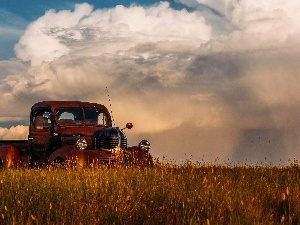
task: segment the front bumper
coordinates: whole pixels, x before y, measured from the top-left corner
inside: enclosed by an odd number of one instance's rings
[[[104,150],[87,150],[89,149],[82,150],[78,150],[75,146],[71,145],[67,145],[57,150],[50,155],[49,159],[49,163],[52,164],[56,162],[60,162],[69,163],[72,165],[79,165],[81,166],[95,164],[109,164],[117,162],[122,161],[123,157],[123,151],[121,150],[114,153]]]

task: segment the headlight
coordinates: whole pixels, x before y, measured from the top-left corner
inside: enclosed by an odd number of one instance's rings
[[[150,150],[150,142],[147,140],[142,140],[139,144],[139,149],[147,151]]]
[[[77,149],[82,150],[86,149],[87,147],[87,143],[86,139],[81,138],[77,140],[75,144],[77,148]]]

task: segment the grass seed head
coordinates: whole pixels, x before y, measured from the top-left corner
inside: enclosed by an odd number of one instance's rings
[[[288,196],[290,193],[289,187],[286,187],[286,195]]]

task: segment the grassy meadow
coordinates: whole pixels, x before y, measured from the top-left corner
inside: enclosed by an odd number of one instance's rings
[[[300,168],[296,165],[284,167],[250,166],[230,166],[195,164],[187,163],[183,165],[166,164],[156,164],[153,168],[116,167],[55,169],[8,169],[0,171],[0,224],[132,224],[296,224],[300,223],[300,184],[299,180]]]

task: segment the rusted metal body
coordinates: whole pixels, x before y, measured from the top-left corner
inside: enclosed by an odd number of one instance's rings
[[[75,101],[44,101],[34,104],[31,109],[28,140],[24,141],[20,140],[16,141],[4,140],[0,141],[0,157],[1,165],[7,167],[14,165],[22,165],[26,164],[35,165],[46,165],[56,163],[70,163],[83,166],[92,164],[113,163],[124,163],[142,165],[152,165],[152,157],[149,153],[150,145],[148,141],[144,140],[137,146],[128,147],[126,135],[122,129],[112,126],[112,120],[108,110],[104,105],[94,103]],[[127,122],[126,128],[131,129],[133,125]]]

